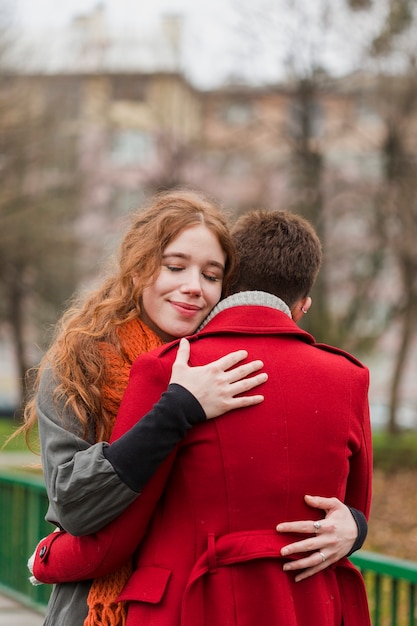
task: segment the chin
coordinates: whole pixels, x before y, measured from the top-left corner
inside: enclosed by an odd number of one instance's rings
[[[196,330],[200,323],[197,323],[197,326],[193,325],[188,326],[177,329],[172,332],[176,333],[173,336],[173,340],[177,339],[194,334]]]

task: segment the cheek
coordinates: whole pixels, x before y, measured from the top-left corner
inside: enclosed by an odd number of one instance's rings
[[[163,274],[159,273],[155,278],[151,284],[143,290],[142,296],[142,300],[145,307],[147,302],[153,303],[166,291],[167,287],[165,284],[166,280]]]
[[[148,314],[154,310],[157,304],[160,297],[161,291],[161,279],[159,275],[153,284],[143,290],[141,301],[142,307],[147,314]]]
[[[149,319],[149,317],[148,312],[153,310],[154,308],[154,304],[152,294],[149,290],[145,290],[142,295],[140,300],[141,310],[142,317],[145,319]]]
[[[222,289],[222,284],[223,283],[219,282],[217,283],[213,283],[210,287],[206,292],[206,300],[207,302],[210,306],[210,308],[213,308],[219,301],[221,297]]]

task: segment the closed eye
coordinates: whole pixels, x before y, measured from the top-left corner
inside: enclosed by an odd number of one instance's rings
[[[167,265],[165,266],[169,271],[174,272],[178,272],[183,270],[186,268],[179,266]]]
[[[204,278],[211,282],[217,282],[223,279],[221,278],[223,277],[214,275],[207,274],[203,272],[202,275],[203,273]]]

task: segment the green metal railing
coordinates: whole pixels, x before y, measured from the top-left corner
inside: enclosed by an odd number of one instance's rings
[[[417,562],[393,558],[378,554],[364,551],[360,551],[350,558],[354,564],[360,569],[365,579],[373,626],[417,626]]]
[[[26,566],[27,559],[40,539],[49,533],[52,528],[44,519],[48,503],[44,483],[41,477],[0,472],[0,590],[28,605],[41,610],[45,608],[52,588],[48,585],[32,586],[28,579],[29,573]],[[373,626],[417,626],[417,562],[402,560],[364,551],[360,551],[350,558],[363,574],[367,588]]]
[[[40,539],[50,533],[53,527],[43,519],[48,505],[48,501],[43,479],[35,475],[0,472],[0,590],[23,603],[36,609],[42,610],[46,606],[51,590],[49,585],[33,586],[29,580],[29,571],[26,565],[29,556],[33,551]]]

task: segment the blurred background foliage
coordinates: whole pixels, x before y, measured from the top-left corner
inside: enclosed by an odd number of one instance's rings
[[[324,244],[325,258],[305,326],[318,340],[345,348],[366,362],[374,379],[370,401],[384,410],[382,424],[392,434],[417,425],[416,351],[417,303],[417,43],[416,36],[417,0],[321,0],[316,2],[277,0],[242,1],[234,4],[235,63],[228,75],[209,87],[201,87],[188,71],[181,55],[181,16],[161,16],[165,39],[151,42],[152,51],[163,60],[143,70],[140,55],[134,68],[128,55],[119,53],[109,33],[104,2],[68,26],[72,39],[71,54],[63,55],[60,64],[47,52],[53,41],[44,41],[42,61],[14,25],[13,3],[0,1],[0,341],[9,346],[18,407],[24,397],[24,373],[39,360],[56,321],[75,292],[89,285],[108,263],[124,227],[128,213],[156,191],[180,184],[194,185],[222,200],[233,218],[252,207],[289,208],[312,220]],[[261,72],[263,58],[269,70]],[[343,63],[348,54],[351,67]]]

